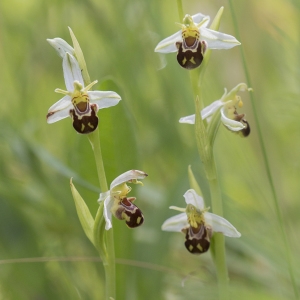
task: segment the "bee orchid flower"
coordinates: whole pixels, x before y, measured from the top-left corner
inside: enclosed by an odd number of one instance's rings
[[[137,170],[131,170],[122,174],[113,180],[110,186],[110,190],[104,193],[100,193],[100,197],[98,201],[100,204],[103,200],[104,202],[103,214],[106,222],[105,230],[109,230],[112,226],[112,215],[114,215],[117,219],[121,220],[125,220],[126,224],[129,228],[134,228],[139,226],[143,224],[144,220],[143,215],[141,211],[137,206],[132,203],[136,198],[134,197],[127,197],[127,194],[131,191],[131,187],[129,187],[126,183],[141,184],[143,183],[138,179],[143,179],[148,176],[145,172]]]
[[[217,215],[208,212],[209,208],[205,208],[203,198],[198,195],[193,189],[189,189],[184,195],[185,201],[187,205],[186,208],[181,208],[173,206],[169,208],[183,212],[170,218],[165,221],[162,226],[162,230],[166,231],[181,232],[185,233],[185,246],[190,253],[197,254],[205,253],[210,248],[210,240],[214,232],[218,232],[224,234],[225,236],[237,238],[241,236],[234,226],[225,219]]]
[[[250,134],[250,127],[249,123],[245,120],[245,114],[238,114],[236,106],[240,108],[243,106],[243,103],[240,96],[237,95],[237,92],[246,90],[251,91],[252,89],[247,87],[246,83],[240,83],[228,93],[226,88],[225,91],[221,99],[215,101],[203,109],[201,110],[201,116],[204,121],[206,119],[209,123],[215,113],[220,113],[220,119],[224,126],[228,129],[233,132],[240,133],[241,136],[246,137]],[[195,114],[180,118],[179,123],[195,124]]]
[[[177,61],[183,68],[192,69],[199,67],[203,59],[206,49],[228,49],[241,44],[233,36],[210,29],[206,28],[211,18],[200,13],[199,13],[192,16],[186,15],[183,20],[183,24],[180,24],[181,30],[159,42],[155,49],[155,52],[166,53],[177,52]]]
[[[63,56],[63,70],[65,82],[67,90],[56,89],[55,92],[63,94],[65,96],[49,108],[47,116],[47,123],[53,123],[68,117],[69,115],[72,119],[74,128],[78,133],[85,134],[93,132],[98,127],[98,118],[97,113],[99,109],[106,108],[117,105],[121,98],[117,93],[110,91],[89,91],[97,82],[97,80],[84,87],[83,79],[79,65],[74,56],[67,52]]]

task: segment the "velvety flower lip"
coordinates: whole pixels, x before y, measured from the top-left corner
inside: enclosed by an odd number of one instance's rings
[[[67,51],[63,58],[63,70],[65,82],[67,90],[56,89],[55,92],[63,94],[65,96],[50,107],[47,116],[47,122],[50,124],[61,120],[70,116],[73,120],[73,125],[77,132],[82,133],[89,133],[97,129],[98,121],[97,113],[99,109],[107,108],[118,104],[121,98],[117,93],[110,91],[89,91],[98,81],[95,81],[85,87],[79,65],[75,57]]]
[[[183,32],[190,29],[197,34],[197,38],[199,35],[199,41],[206,41],[207,48],[212,49],[229,49],[235,46],[240,45],[240,42],[234,37],[230,35],[206,28],[210,20],[210,17],[199,13],[192,16],[188,15],[184,16],[183,24],[181,24],[182,29],[174,34],[166,38],[159,42],[155,49],[155,52],[166,53],[178,52],[177,42],[182,43],[184,39]],[[187,34],[190,36],[194,33],[190,32]]]
[[[112,215],[121,220],[125,220],[128,227],[133,228],[139,226],[143,223],[143,216],[140,210],[132,202],[136,199],[132,197],[127,199],[127,194],[132,190],[126,183],[141,184],[143,183],[139,181],[145,178],[148,176],[145,172],[137,170],[131,170],[122,174],[113,180],[110,186],[110,190],[106,192],[100,194],[98,201],[100,203],[104,201],[103,211],[103,215],[106,222],[105,229],[108,230],[112,227]]]

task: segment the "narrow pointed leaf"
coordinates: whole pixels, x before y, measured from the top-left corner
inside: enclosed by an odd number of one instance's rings
[[[197,194],[201,196],[202,197],[203,195],[196,179],[192,170],[191,165],[189,165],[188,168],[188,175],[190,188],[195,190]]]
[[[77,213],[81,224],[84,231],[86,235],[93,244],[94,244],[93,230],[94,226],[94,220],[85,202],[73,184],[71,178],[70,183],[71,190],[75,204]]]
[[[90,77],[88,73],[86,63],[84,58],[83,53],[79,44],[71,28],[69,26],[69,29],[73,44],[75,55],[77,59],[81,70],[82,70],[82,74],[85,86],[86,86],[91,83]]]

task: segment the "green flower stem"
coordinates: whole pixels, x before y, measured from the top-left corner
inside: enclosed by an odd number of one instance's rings
[[[295,278],[295,273],[293,265],[291,252],[290,247],[290,243],[287,236],[280,207],[279,202],[271,172],[270,166],[262,132],[259,120],[258,113],[254,99],[253,93],[250,93],[250,98],[254,117],[257,129],[258,137],[263,157],[264,165],[267,175],[273,197],[275,211],[279,225],[282,238],[284,245],[285,250],[284,252],[286,256],[287,266],[294,291],[295,299],[300,299],[300,295]],[[232,2],[233,1],[229,0],[230,9],[236,33],[236,36],[239,41],[241,41],[237,21]],[[252,87],[251,81],[245,57],[243,47],[240,47],[243,65],[248,85]]]
[[[220,216],[223,216],[223,211],[221,193],[217,177],[217,173],[214,160],[213,149],[208,138],[206,128],[200,114],[201,106],[201,93],[200,84],[203,78],[203,73],[202,71],[199,82],[199,71],[194,70],[189,72],[195,101],[195,112],[196,116],[195,129],[198,152],[199,152],[200,158],[203,163],[206,174],[210,187],[212,208],[212,212]],[[212,252],[217,273],[219,290],[219,299],[226,299],[227,297],[228,275],[225,257],[225,244],[224,235],[217,233],[215,233],[212,240],[213,247],[212,248]]]
[[[101,148],[100,143],[99,132],[98,127],[97,129],[88,135],[89,140],[91,144],[94,154],[96,165],[99,180],[100,188],[102,193],[108,191],[108,187],[105,172],[102,156]]]
[[[225,250],[225,239],[223,234],[219,233],[214,233],[213,238],[213,248],[212,246],[214,260],[216,265],[217,271],[219,290],[219,299],[227,299],[227,288],[229,279],[228,274],[226,263]],[[211,196],[212,212],[222,217],[223,213],[222,199],[221,195],[220,186],[217,178],[209,180],[209,182]]]
[[[115,299],[116,294],[115,277],[115,257],[114,244],[113,229],[105,230],[105,221],[103,217],[103,200],[97,212],[95,220],[94,229],[94,237],[95,245],[103,262],[104,270],[105,268],[106,284],[106,300]],[[92,146],[94,154],[97,170],[101,191],[102,193],[108,191],[108,187],[106,178],[101,149],[98,128],[95,131],[88,135],[89,140]]]
[[[95,219],[94,234],[94,239],[96,247],[98,251],[104,267],[106,280],[105,283],[105,299],[108,300],[115,299],[116,295],[116,288],[115,281],[116,283],[115,260],[114,246],[113,233],[113,229],[105,230],[105,221],[103,217],[103,200],[100,205]]]

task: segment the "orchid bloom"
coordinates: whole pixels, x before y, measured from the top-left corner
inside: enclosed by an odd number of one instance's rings
[[[224,93],[221,99],[215,101],[206,107],[201,111],[201,116],[203,120],[205,119],[209,122],[214,114],[220,112],[220,117],[222,122],[226,128],[233,132],[240,133],[241,136],[247,137],[250,133],[250,127],[249,123],[245,120],[245,114],[238,114],[236,107],[237,105],[240,109],[243,105],[243,103],[240,96],[237,95],[237,92],[246,90],[251,91],[252,89],[247,87],[246,83],[241,83],[234,88],[228,93],[226,87]],[[195,124],[195,114],[180,118],[179,123]]]
[[[202,62],[204,53],[205,53],[206,49],[228,49],[241,44],[233,36],[210,29],[206,28],[211,18],[200,13],[199,13],[192,16],[186,15],[183,20],[183,24],[180,24],[181,30],[159,42],[155,49],[155,52],[168,53],[177,52],[177,61],[183,68],[192,69],[199,67]]]
[[[237,238],[241,236],[234,226],[225,219],[217,215],[208,212],[209,208],[205,208],[203,198],[198,195],[193,189],[190,189],[183,195],[187,204],[186,208],[181,208],[173,206],[169,208],[183,212],[170,218],[165,221],[162,226],[162,230],[166,231],[181,232],[185,233],[185,246],[190,253],[195,254],[200,254],[208,251],[210,244],[210,240],[214,232],[219,232],[225,235],[225,236]]]
[[[127,183],[142,184],[138,179],[143,179],[148,176],[145,172],[137,170],[131,170],[122,174],[113,180],[110,186],[110,190],[104,193],[100,193],[100,197],[98,201],[100,204],[103,200],[104,202],[103,214],[106,222],[105,230],[109,230],[112,226],[112,213],[118,220],[125,220],[126,224],[129,228],[134,228],[139,226],[143,224],[144,220],[143,214],[139,208],[132,203],[136,198],[134,197],[127,197],[127,194],[131,191],[131,187],[128,186]]]
[[[47,116],[47,123],[53,123],[70,116],[73,121],[73,127],[78,133],[85,134],[93,132],[98,127],[98,118],[97,113],[99,109],[107,108],[118,104],[121,98],[117,93],[110,91],[89,91],[97,82],[97,80],[91,83],[85,87],[84,84],[83,79],[79,65],[74,56],[68,52],[64,52],[64,49],[60,52],[63,59],[63,70],[65,82],[67,90],[56,89],[55,92],[63,94],[65,96],[49,108]]]

